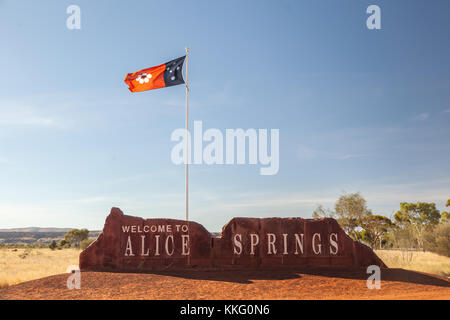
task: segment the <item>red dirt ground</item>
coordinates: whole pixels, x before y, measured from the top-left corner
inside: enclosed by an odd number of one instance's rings
[[[330,299],[441,299],[450,300],[450,281],[442,277],[400,269],[383,269],[381,273],[381,290],[369,290],[366,286],[367,275],[364,269],[323,268],[298,267],[294,268],[254,270],[191,270],[142,273],[82,272],[81,277],[81,290],[69,290],[66,286],[67,274],[62,274],[31,281],[0,289],[0,299],[183,299]]]

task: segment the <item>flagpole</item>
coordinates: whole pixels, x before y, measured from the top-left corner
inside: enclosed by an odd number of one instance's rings
[[[186,47],[186,71],[185,75],[186,97],[186,115],[185,120],[186,136],[186,151],[187,157],[186,155],[185,170],[185,205],[186,221],[189,221],[189,185],[188,181],[189,175],[189,161],[190,157],[189,146],[189,138],[188,140],[189,134],[189,94],[188,71],[189,48]]]
[[[185,76],[186,98],[186,118],[185,116],[186,140],[185,175],[185,207],[186,221],[188,225],[188,237],[189,253],[190,251],[190,240],[189,233],[190,235],[189,216],[189,162],[191,154],[189,148],[189,94],[188,71],[189,48],[186,46],[186,69]],[[190,265],[190,254],[188,254],[187,259],[187,265]]]

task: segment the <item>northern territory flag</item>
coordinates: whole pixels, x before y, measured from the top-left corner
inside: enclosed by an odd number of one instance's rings
[[[128,85],[131,92],[138,92],[167,87],[185,83],[182,74],[182,69],[185,58],[185,56],[181,57],[161,65],[140,70],[133,73],[128,73],[123,81]]]

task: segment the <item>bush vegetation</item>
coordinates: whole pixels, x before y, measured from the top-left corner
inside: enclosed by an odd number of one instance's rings
[[[336,202],[334,210],[326,209],[320,204],[313,213],[313,218],[328,217],[335,218],[346,233],[355,240],[365,243],[373,249],[404,249],[403,258],[407,259],[412,254],[408,253],[411,249],[425,250],[450,257],[450,212],[440,212],[436,207],[435,203],[420,202],[414,203],[402,202],[398,211],[390,218],[384,216],[373,214],[371,210],[367,208],[366,201],[359,193],[343,194]],[[450,208],[450,198],[445,205]]]
[[[83,250],[87,248],[94,240],[95,239],[85,239],[81,241],[80,245],[80,249]]]

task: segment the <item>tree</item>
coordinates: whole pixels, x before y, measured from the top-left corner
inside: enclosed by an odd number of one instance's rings
[[[381,240],[382,236],[386,234],[393,226],[392,221],[388,218],[384,216],[380,215],[369,215],[363,218],[362,217],[361,225],[365,232],[363,233],[364,239],[370,243],[372,249],[375,249],[377,244]]]
[[[82,241],[88,238],[89,231],[86,229],[72,229],[64,236],[64,240],[72,244],[76,247],[79,247],[81,242]]]
[[[353,238],[357,240],[357,232],[358,227],[361,227],[362,219],[372,213],[367,209],[366,205],[366,201],[359,193],[348,194],[342,195],[337,201],[335,205],[335,215],[339,224],[344,230],[348,234]]]
[[[83,239],[85,240],[81,241],[80,246],[81,249],[83,250],[87,248],[93,241],[94,243],[94,239],[91,239],[87,238],[89,239]]]
[[[365,243],[369,245],[372,243],[372,239],[369,233],[365,230],[360,230],[362,231],[357,231],[355,234],[355,240]]]
[[[64,239],[61,239],[58,245],[61,249],[62,248],[70,247],[70,243]]]
[[[312,215],[314,219],[333,217],[334,217],[334,213],[329,209],[325,209],[322,205],[320,205],[314,210]]]
[[[450,257],[450,222],[445,224],[441,224],[432,230],[428,230],[425,234],[424,241],[424,249],[445,256]]]
[[[413,203],[402,202],[400,205],[400,210],[395,213],[394,217],[395,221],[399,224],[400,227],[404,228],[410,225],[417,240],[419,248],[423,249],[423,240],[425,231],[431,229],[438,224],[441,216],[439,211],[436,207],[435,203],[431,203],[421,202]]]
[[[397,226],[401,229],[406,229],[409,225],[410,227],[410,221],[407,213],[404,212],[400,210],[394,214],[394,219]]]
[[[441,215],[440,224],[444,224],[450,222],[450,212],[442,212]]]
[[[406,249],[417,248],[417,241],[413,231],[411,225],[409,225],[402,227],[394,223],[392,228],[387,235],[388,244],[392,247],[397,248]]]
[[[52,250],[56,250],[55,249],[57,246],[57,244],[55,240],[51,240],[53,241],[49,244],[49,248]]]
[[[443,212],[442,211],[441,216],[440,224],[444,224],[450,222],[450,212]],[[446,207],[449,207],[450,205],[450,199],[448,199],[446,205]]]

